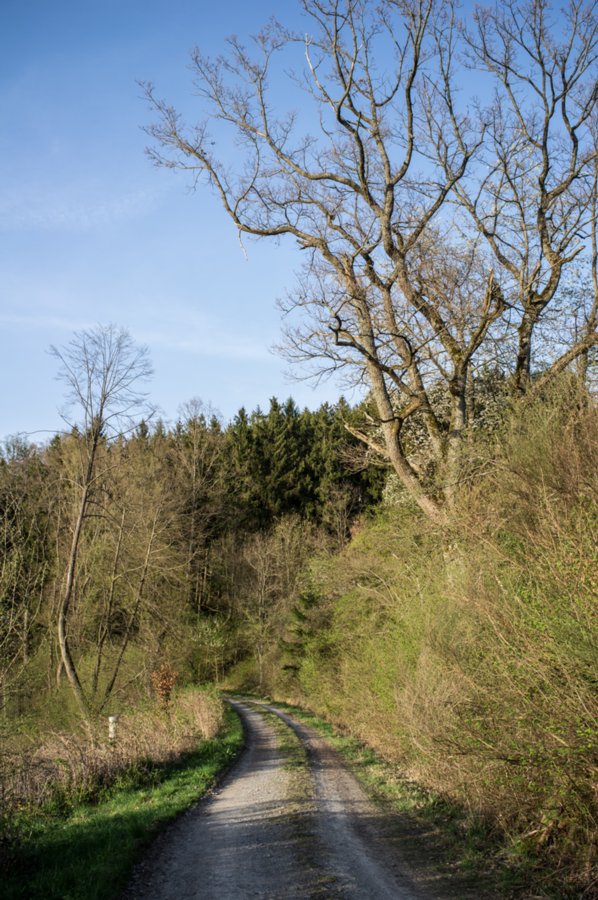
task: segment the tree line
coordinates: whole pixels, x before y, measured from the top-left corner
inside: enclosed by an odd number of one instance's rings
[[[384,470],[370,465],[345,427],[359,412],[343,400],[311,411],[272,398],[268,410],[240,411],[228,425],[196,399],[186,404],[174,425],[152,420],[142,386],[150,371],[145,349],[137,347],[125,332],[110,325],[76,335],[67,347],[54,351],[68,389],[67,428],[42,447],[16,437],[5,442],[0,459],[0,513],[2,525],[0,555],[1,701],[5,716],[37,707],[65,684],[85,718],[106,710],[113,698],[139,679],[147,684],[151,670],[167,659],[194,680],[218,676],[250,646],[263,655],[269,635],[272,606],[292,594],[291,584],[307,554],[317,543],[341,547],[356,516],[380,499]]]
[[[592,624],[596,587],[596,404],[585,378],[573,368],[533,400],[519,398],[508,373],[489,368],[474,379],[475,413],[461,445],[461,499],[445,528],[429,520],[392,469],[375,464],[355,433],[371,420],[371,397],[353,406],[342,400],[311,411],[272,398],[267,411],[243,409],[227,424],[196,399],[185,404],[173,425],[153,418],[143,388],[150,371],[146,352],[120,329],[109,325],[78,334],[55,354],[72,403],[64,408],[65,429],[42,447],[17,437],[4,442],[0,458],[0,733],[9,746],[37,734],[136,706],[155,691],[158,681],[206,682],[296,699],[364,740],[419,781],[467,807],[479,827],[493,827],[554,879],[576,889],[592,882],[591,846],[595,838],[595,629]],[[412,421],[407,432],[413,449],[421,448],[422,434]],[[448,404],[439,380],[437,403]]]

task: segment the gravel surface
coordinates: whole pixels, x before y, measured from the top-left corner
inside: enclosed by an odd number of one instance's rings
[[[246,733],[246,750],[215,792],[186,813],[160,836],[135,871],[122,900],[189,900],[199,898],[214,900],[236,900],[240,898],[390,898],[394,900],[419,900],[455,896],[452,891],[445,893],[421,879],[407,858],[401,858],[388,830],[388,817],[369,802],[360,786],[328,744],[312,730],[272,707],[238,702],[232,704],[242,717]],[[285,755],[279,750],[276,731],[262,714],[263,709],[275,714],[293,730],[308,752],[309,768],[302,773],[285,766]]]
[[[273,707],[265,706],[292,728],[308,751],[314,779],[315,811],[315,830],[318,841],[320,862],[334,879],[336,896],[351,898],[394,898],[398,900],[412,900],[429,896],[416,887],[404,861],[390,850],[385,816],[372,804],[355,778],[344,766],[338,754],[316,732]]]

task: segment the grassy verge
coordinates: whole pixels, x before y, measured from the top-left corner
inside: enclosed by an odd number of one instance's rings
[[[340,733],[329,723],[310,711],[281,701],[267,700],[273,705],[289,713],[321,734],[340,754],[373,800],[403,820],[403,826],[397,821],[397,830],[405,829],[405,839],[411,827],[422,835],[422,846],[436,858],[438,873],[452,874],[465,886],[473,886],[483,897],[554,898],[573,898],[580,895],[563,893],[562,884],[553,888],[547,882],[540,888],[534,874],[533,865],[513,857],[499,835],[488,826],[459,806],[402,776],[396,767],[384,761],[369,747],[353,737]],[[449,885],[447,896],[452,895]]]
[[[139,852],[163,826],[192,804],[208,790],[219,773],[230,765],[242,746],[243,734],[238,716],[228,708],[223,731],[213,739],[202,742],[197,750],[186,754],[174,763],[158,766],[147,765],[125,775],[107,791],[98,803],[79,806],[65,813],[49,806],[32,812],[22,812],[16,817],[15,826],[21,839],[15,852],[10,871],[3,881],[3,897],[9,900],[109,900],[122,891]]]
[[[283,766],[293,777],[293,783],[294,793],[303,797],[308,797],[311,787],[311,778],[307,751],[294,731],[275,714],[258,705],[259,713],[267,720],[276,733],[277,737],[278,748],[284,760]]]

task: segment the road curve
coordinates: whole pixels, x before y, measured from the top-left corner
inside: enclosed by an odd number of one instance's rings
[[[355,778],[345,769],[336,753],[315,732],[272,707],[235,702],[231,703],[242,717],[246,733],[246,750],[213,795],[200,802],[160,836],[136,870],[122,900],[239,900],[246,898],[365,898],[373,900],[426,900],[438,894],[418,888],[385,840],[385,817],[369,802]],[[263,709],[273,712],[291,727],[308,751],[310,774],[298,789],[297,777],[283,765],[285,761],[278,748],[276,731],[261,713]]]

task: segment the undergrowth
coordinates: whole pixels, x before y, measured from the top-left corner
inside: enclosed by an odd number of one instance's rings
[[[559,900],[579,898],[579,894],[573,890],[564,893],[561,886],[538,888],[535,866],[525,857],[515,860],[506,850],[503,840],[490,821],[486,821],[449,798],[428,789],[423,785],[410,779],[394,764],[384,759],[370,746],[347,733],[312,711],[288,702],[273,699],[269,701],[314,729],[340,754],[363,786],[368,796],[389,813],[398,815],[396,822],[400,846],[404,844],[407,833],[411,842],[419,843],[415,856],[430,855],[435,859],[436,878],[447,877],[446,885],[447,895],[452,897],[461,883],[469,896],[473,886],[474,895],[482,897],[552,898]]]
[[[231,764],[243,744],[243,734],[238,716],[227,708],[219,731],[209,739],[195,738],[194,747],[169,760],[155,761],[147,758],[127,767],[108,785],[97,792],[93,802],[80,803],[77,797],[63,795],[59,803],[51,796],[39,807],[25,806],[13,812],[4,831],[4,848],[7,873],[3,883],[3,897],[9,900],[109,900],[119,895],[141,850],[162,827],[204,794],[220,772]]]
[[[301,597],[289,619],[279,650],[278,668],[264,687],[272,696],[284,696],[310,707],[351,736],[365,742],[412,783],[425,785],[432,799],[422,805],[440,808],[471,859],[488,851],[505,874],[532,897],[591,897],[598,883],[598,825],[595,784],[598,725],[595,672],[598,655],[595,609],[598,565],[598,409],[565,388],[515,411],[496,437],[464,447],[464,486],[447,529],[435,529],[404,502],[384,507],[358,530],[342,552],[312,561]]]

